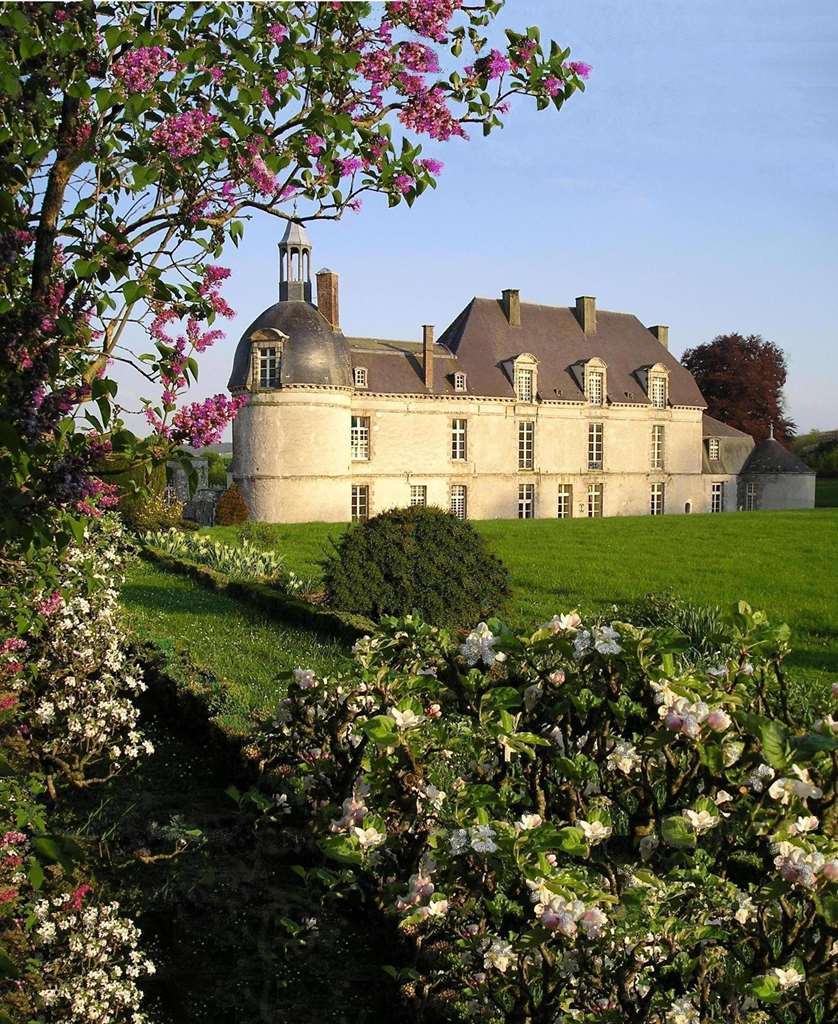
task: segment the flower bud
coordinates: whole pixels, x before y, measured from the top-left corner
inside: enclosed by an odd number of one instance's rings
[[[711,711],[707,718],[707,724],[714,732],[722,732],[729,728],[731,724],[731,718],[722,708],[716,708]]]
[[[671,709],[666,715],[664,722],[665,727],[669,730],[675,732],[680,732],[683,725],[683,719],[678,713]]]

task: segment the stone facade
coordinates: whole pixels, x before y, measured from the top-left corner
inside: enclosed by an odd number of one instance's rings
[[[668,354],[666,327],[645,328],[633,317],[596,310],[594,298],[582,297],[574,307],[536,307],[520,302],[517,291],[507,290],[500,301],[474,300],[436,344],[427,325],[421,343],[345,338],[339,329],[337,275],[325,270],[317,274],[321,309],[301,299],[285,299],[266,310],[242,336],[229,388],[251,394],[233,425],[234,473],[254,520],[269,522],[343,521],[414,503],[437,505],[475,519],[734,511],[757,493],[740,475],[754,448],[753,439],[704,415],[702,397],[688,373]],[[790,485],[760,477],[755,507],[812,507],[809,484],[800,476]],[[310,265],[310,242],[297,226],[289,243],[280,243],[281,266],[289,266],[285,245],[303,254],[292,266]],[[306,282],[282,281],[282,292],[306,294]]]

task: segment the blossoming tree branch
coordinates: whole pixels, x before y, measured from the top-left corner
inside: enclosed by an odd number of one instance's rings
[[[442,143],[498,128],[517,94],[558,110],[584,83],[590,69],[555,42],[543,48],[537,29],[508,33],[503,49],[489,47],[485,33],[502,6],[496,2],[465,4],[460,0],[397,0],[388,4],[332,3],[154,5],[86,3],[5,5],[0,10],[2,280],[0,284],[5,405],[0,450],[5,470],[4,527],[31,533],[57,507],[72,516],[89,515],[115,499],[91,471],[109,449],[159,461],[176,444],[204,445],[217,440],[241,403],[220,394],[202,403],[183,403],[184,393],[199,372],[196,357],[223,335],[213,322],[234,315],[221,290],[229,271],[214,263],[229,240],[237,244],[255,210],[284,219],[334,219],[360,207],[366,193],[381,193],[391,205],[410,203],[436,183],[444,164],[423,154],[422,141]],[[146,416],[154,431],[141,442],[122,427],[116,382],[108,376],[113,363],[130,364],[147,382]],[[146,326],[150,351],[138,351],[128,343],[138,324]]]

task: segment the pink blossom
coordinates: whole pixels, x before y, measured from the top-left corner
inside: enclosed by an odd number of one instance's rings
[[[277,45],[281,44],[289,37],[289,30],[285,25],[277,24],[273,24],[267,27],[268,34]]]
[[[0,711],[4,711],[9,710],[17,705],[18,699],[14,694],[5,694],[0,697]]]
[[[466,137],[466,133],[448,108],[445,94],[439,86],[429,90],[422,86],[415,95],[409,97],[398,116],[401,123],[406,127],[420,133],[424,133],[439,141],[446,141],[453,136]]]
[[[551,75],[544,80],[544,85],[545,89],[550,96],[554,97],[563,91],[564,85],[563,80]]]
[[[440,68],[438,57],[435,51],[425,44],[414,42],[400,44],[398,53],[400,61],[410,70],[417,72],[438,72]]]
[[[582,79],[587,79],[592,69],[590,65],[586,63],[577,61],[569,62],[563,66]]]
[[[23,833],[16,830],[5,832],[0,839],[0,846],[10,846],[23,844],[28,842],[27,836]]]
[[[483,59],[481,63],[483,64],[487,78],[491,80],[500,77],[506,72],[511,70],[511,64],[508,58],[500,51],[496,49],[492,49],[488,57]]]
[[[36,606],[36,610],[41,616],[49,617],[63,605],[63,598],[60,592],[56,590],[46,599]]]
[[[430,158],[420,160],[420,164],[431,174],[438,175],[444,167],[444,164],[440,161]]]
[[[28,646],[27,642],[21,638],[16,637],[12,637],[5,640],[0,646],[0,655],[13,651],[19,651],[26,650]]]
[[[175,413],[168,436],[176,443],[188,443],[195,448],[201,448],[219,441],[228,423],[234,419],[241,407],[247,402],[248,396],[242,395],[229,399],[223,394],[217,394],[201,403],[196,402],[182,408]]]
[[[8,903],[15,899],[18,894],[18,890],[13,887],[2,889],[0,889],[0,904]]]
[[[357,213],[361,211],[362,205],[362,200],[359,198],[355,198],[348,201],[346,205],[352,212]]]
[[[113,73],[124,85],[127,93],[144,93],[153,88],[160,76],[173,66],[172,58],[164,49],[158,46],[142,47],[124,54],[114,62]]]
[[[449,23],[455,11],[461,7],[463,0],[393,0],[386,8],[392,21],[406,25],[420,35],[441,42],[446,40]],[[384,21],[378,31],[381,33]]]
[[[412,190],[415,186],[415,178],[403,173],[398,175],[394,179],[394,183],[396,187],[401,194],[405,194]]]
[[[288,82],[289,76],[289,72],[286,70],[281,70],[275,73],[275,81],[278,86],[284,86]]]
[[[208,69],[210,75],[214,82],[218,82],[222,80],[224,76],[224,71],[220,68],[215,66]]]
[[[119,490],[116,484],[107,483],[96,477],[90,477],[82,484],[82,498],[75,503],[76,510],[85,515],[96,518],[102,515],[104,509],[117,507],[119,500]]]
[[[71,897],[70,904],[74,910],[79,910],[82,908],[83,902],[86,896],[93,892],[93,887],[86,883],[78,886],[73,893]]]
[[[165,120],[152,134],[152,140],[165,149],[174,161],[182,160],[199,152],[211,130],[218,121],[217,117],[200,110],[194,110],[175,115]]]
[[[362,168],[362,161],[358,158],[354,156],[336,160],[336,163],[341,176],[351,176]]]
[[[326,146],[326,142],[325,139],[317,135],[311,134],[305,140],[305,145],[310,155],[316,156],[324,150]]]

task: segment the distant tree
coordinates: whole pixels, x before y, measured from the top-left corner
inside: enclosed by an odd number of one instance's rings
[[[694,376],[707,402],[708,414],[753,436],[758,443],[768,437],[772,423],[776,440],[785,443],[796,434],[796,424],[785,415],[783,391],[787,375],[786,357],[782,349],[758,335],[744,336],[734,333],[716,337],[712,342],[688,350],[683,354],[682,363]]]

